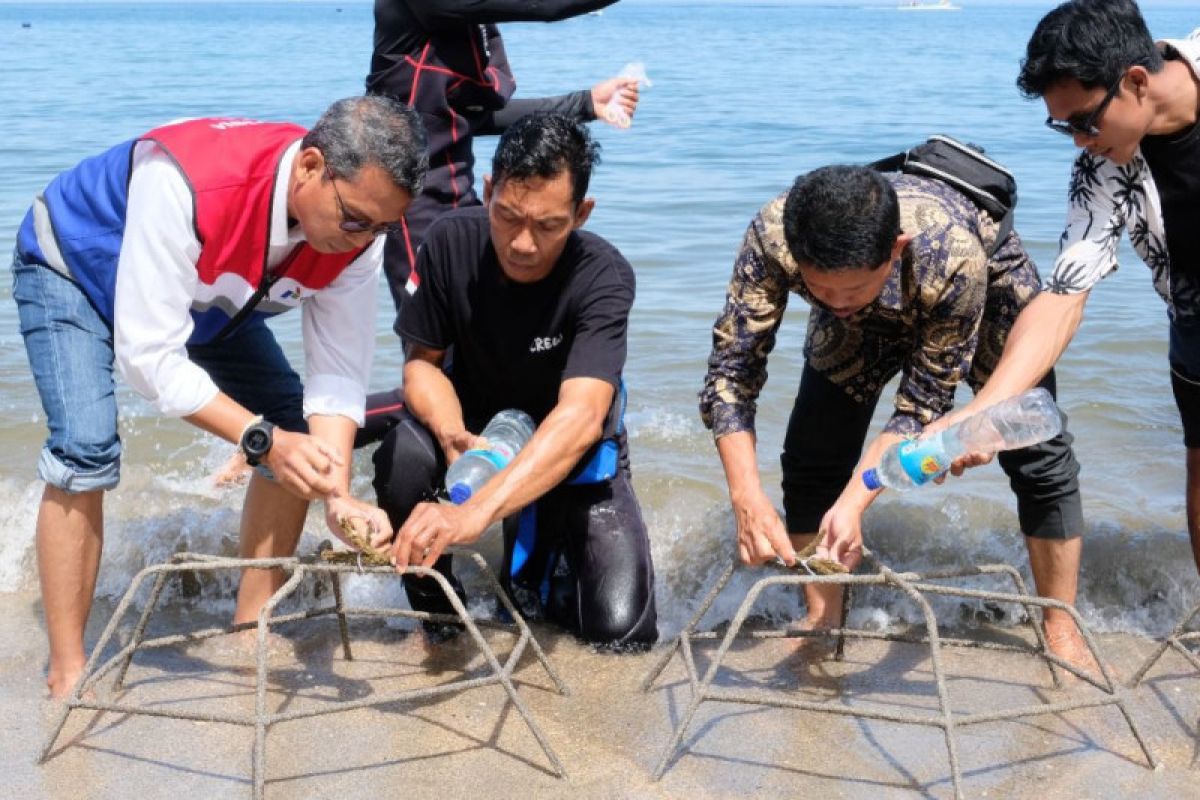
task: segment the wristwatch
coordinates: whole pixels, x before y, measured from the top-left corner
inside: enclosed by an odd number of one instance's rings
[[[258,466],[270,451],[273,444],[273,432],[275,425],[267,421],[260,419],[250,425],[243,431],[240,442],[240,446],[246,458],[247,463],[251,466]]]

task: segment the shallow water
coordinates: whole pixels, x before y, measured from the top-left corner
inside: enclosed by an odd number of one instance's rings
[[[654,542],[664,634],[676,631],[732,551],[733,528],[719,462],[695,409],[714,321],[744,228],[757,208],[805,170],[833,161],[870,161],[941,131],[978,143],[1015,171],[1022,187],[1017,226],[1040,264],[1051,264],[1061,221],[1072,148],[1042,127],[1043,107],[1020,98],[1013,83],[1026,36],[1051,3],[977,5],[949,14],[898,14],[886,6],[620,4],[599,15],[552,25],[510,25],[504,30],[522,94],[558,93],[592,84],[634,60],[644,61],[652,81],[631,131],[595,127],[605,158],[592,183],[598,206],[589,226],[620,246],[640,278],[627,371],[635,480]],[[328,4],[0,4],[0,95],[7,119],[0,149],[0,251],[6,252],[30,198],[55,173],[78,159],[173,117],[233,113],[310,122],[331,99],[360,91],[372,35],[369,3]],[[1198,591],[1184,526],[1182,433],[1166,379],[1164,311],[1140,262],[1127,250],[1121,270],[1094,293],[1088,319],[1059,371],[1060,397],[1077,437],[1088,525],[1080,608],[1100,628],[1156,633],[1168,626]],[[126,390],[123,398],[124,482],[108,501],[108,532],[99,592],[117,595],[139,567],[182,549],[233,552],[241,492],[213,490],[205,481],[231,450],[178,421],[159,419]],[[937,489],[881,500],[866,520],[868,542],[889,564],[903,568],[998,560],[1025,563],[1012,500],[997,466]],[[31,541],[38,493],[33,470],[44,424],[5,285],[0,314],[0,592],[34,583]],[[778,451],[800,368],[806,312],[797,301],[786,316],[758,412],[764,481],[778,499]],[[398,381],[401,358],[382,302],[375,389]],[[1156,35],[1182,36],[1199,21],[1190,9],[1149,5],[1144,9]],[[858,614],[905,613],[888,598],[866,596]],[[298,318],[283,318],[275,327],[292,353],[299,347]],[[229,604],[231,586],[219,584],[196,601],[212,609]],[[799,608],[793,597],[767,599],[770,611],[788,615]],[[989,612],[957,606],[939,609],[951,621]],[[369,495],[368,460],[360,457],[357,487]],[[477,149],[485,165],[495,142],[483,139]],[[322,538],[315,517],[305,547]],[[733,599],[715,612],[729,616]]]

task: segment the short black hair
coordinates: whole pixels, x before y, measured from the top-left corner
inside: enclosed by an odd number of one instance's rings
[[[787,197],[783,215],[784,235],[790,253],[798,263],[823,271],[841,271],[855,269],[874,269],[888,262],[895,242],[901,231],[897,195],[890,182],[878,171],[869,167],[833,164],[797,177]]]
[[[1086,89],[1112,87],[1130,66],[1142,66],[1154,74],[1162,70],[1164,61],[1134,0],[1070,0],[1061,4],[1041,19],[1028,43],[1017,85],[1027,98],[1040,98],[1056,83],[1065,79],[1075,79]]]
[[[578,204],[586,195],[593,167],[599,162],[600,145],[592,139],[586,127],[560,114],[539,112],[522,117],[509,127],[501,137],[492,162],[492,180],[495,187],[507,180],[526,180],[531,178],[552,179],[566,170],[571,174],[573,200]]]

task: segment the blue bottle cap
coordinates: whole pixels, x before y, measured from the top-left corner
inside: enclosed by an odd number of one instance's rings
[[[448,493],[452,504],[460,505],[470,499],[473,493],[469,485],[463,482],[458,482],[451,486]]]
[[[862,474],[862,479],[867,488],[872,491],[882,489],[883,485],[879,478],[876,468],[871,468],[866,470]]]

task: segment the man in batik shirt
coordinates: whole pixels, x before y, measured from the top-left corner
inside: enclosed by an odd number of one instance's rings
[[[801,176],[790,190],[766,204],[752,222],[736,261],[724,310],[714,326],[712,355],[700,401],[701,418],[714,432],[736,518],[739,556],[748,565],[780,558],[789,565],[819,531],[845,544],[842,561],[853,567],[862,555],[861,515],[880,492],[867,489],[857,472],[877,463],[888,446],[912,436],[951,409],[958,383],[981,386],[995,365],[1016,314],[1038,293],[1039,274],[1014,231],[991,254],[1000,230],[994,220],[958,191],[939,181],[859,167],[832,166]],[[1065,432],[1047,443],[1003,454],[999,460],[1011,480],[1039,594],[1073,604],[1081,547],[1082,515],[1071,436]],[[761,486],[756,458],[755,403],[767,377],[766,366],[790,293],[798,294],[811,305],[803,371],[782,450],[783,520]],[[1048,611],[1044,618],[1052,648],[1062,656],[1078,662],[1085,651],[1067,613]],[[838,586],[806,587],[809,625],[835,626],[841,613]],[[899,372],[901,378],[892,415],[881,433],[862,451],[871,417],[885,384]],[[1053,372],[1041,384],[1054,392]]]

